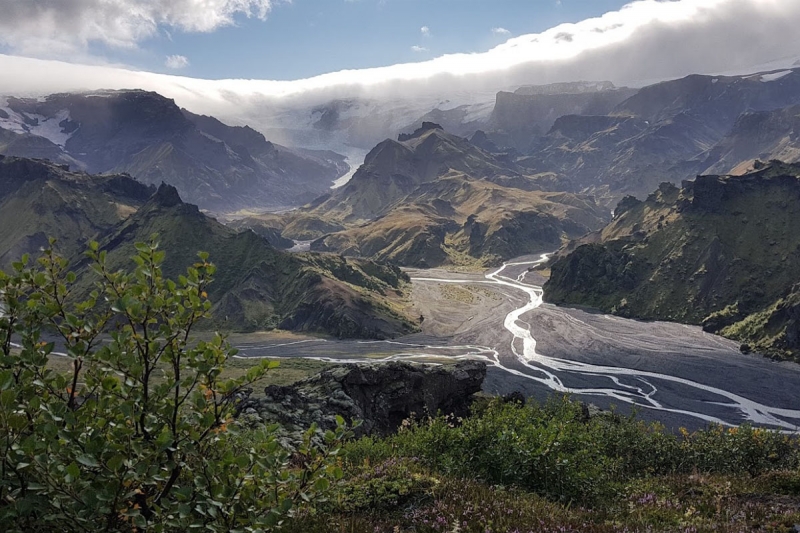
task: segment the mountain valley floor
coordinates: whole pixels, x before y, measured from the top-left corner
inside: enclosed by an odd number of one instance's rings
[[[546,279],[532,268],[538,257],[532,256],[516,259],[499,271],[495,268],[487,273],[451,272],[444,269],[408,270],[413,282],[414,315],[422,315],[422,332],[391,341],[343,341],[282,333],[231,336],[231,342],[241,350],[240,357],[269,358],[310,358],[328,362],[356,362],[366,360],[406,360],[438,364],[468,358],[485,360],[490,366],[483,391],[490,394],[507,394],[517,390],[542,401],[554,393],[564,393],[606,409],[614,407],[623,414],[635,408],[642,418],[661,421],[669,429],[699,429],[711,423],[738,425],[746,422],[792,432],[800,425],[796,391],[800,389],[800,364],[774,362],[758,355],[742,355],[736,342],[703,332],[701,328],[672,323],[629,320],[583,309],[563,308],[541,303],[541,285]]]

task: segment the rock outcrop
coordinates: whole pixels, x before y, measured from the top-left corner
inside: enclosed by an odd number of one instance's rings
[[[265,389],[265,398],[248,398],[240,404],[240,413],[267,423],[279,423],[285,430],[289,440],[295,440],[315,422],[322,431],[336,427],[336,417],[341,416],[350,421],[361,420],[362,424],[356,431],[357,435],[387,435],[397,430],[405,419],[440,414],[467,415],[475,393],[479,392],[486,374],[486,363],[466,360],[453,366],[431,366],[397,362],[379,364],[335,366],[291,386],[270,386]]]

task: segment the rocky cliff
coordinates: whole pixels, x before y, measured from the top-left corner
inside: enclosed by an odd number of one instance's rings
[[[378,364],[336,366],[290,386],[268,386],[263,398],[248,398],[240,404],[239,412],[260,422],[281,424],[291,439],[295,439],[314,423],[323,430],[335,428],[337,415],[351,421],[363,421],[357,431],[358,435],[386,435],[397,430],[405,419],[420,418],[441,413],[462,417],[467,415],[475,393],[479,392],[486,374],[486,363],[466,360],[453,366],[431,366],[397,362]]]

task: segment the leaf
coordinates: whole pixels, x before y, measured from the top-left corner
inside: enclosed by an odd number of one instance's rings
[[[14,376],[11,370],[8,370],[0,372],[0,391],[4,391],[10,389],[14,382]]]
[[[85,466],[92,468],[95,468],[99,466],[99,462],[92,456],[84,454],[77,457],[77,461]]]
[[[11,407],[15,403],[16,395],[14,390],[4,390],[0,395],[0,406],[7,409]]]
[[[122,455],[118,454],[113,456],[107,462],[107,467],[113,471],[118,471],[123,465],[126,458]]]
[[[77,463],[73,462],[66,468],[67,476],[65,476],[65,480],[68,484],[76,480],[80,477],[80,470]]]

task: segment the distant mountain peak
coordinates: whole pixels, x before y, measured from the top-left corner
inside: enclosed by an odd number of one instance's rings
[[[611,81],[578,81],[576,82],[565,82],[542,85],[528,85],[518,88],[514,93],[520,95],[544,95],[567,94],[582,94],[616,90],[617,88]]]
[[[176,188],[173,186],[166,183],[162,182],[157,191],[152,197],[151,201],[161,207],[173,207],[183,203],[181,198]]]
[[[427,121],[422,123],[421,127],[416,129],[413,133],[409,134],[400,134],[397,139],[401,142],[405,142],[419,137],[430,131],[436,130],[440,130],[444,131],[444,128],[440,125],[436,123]]]

